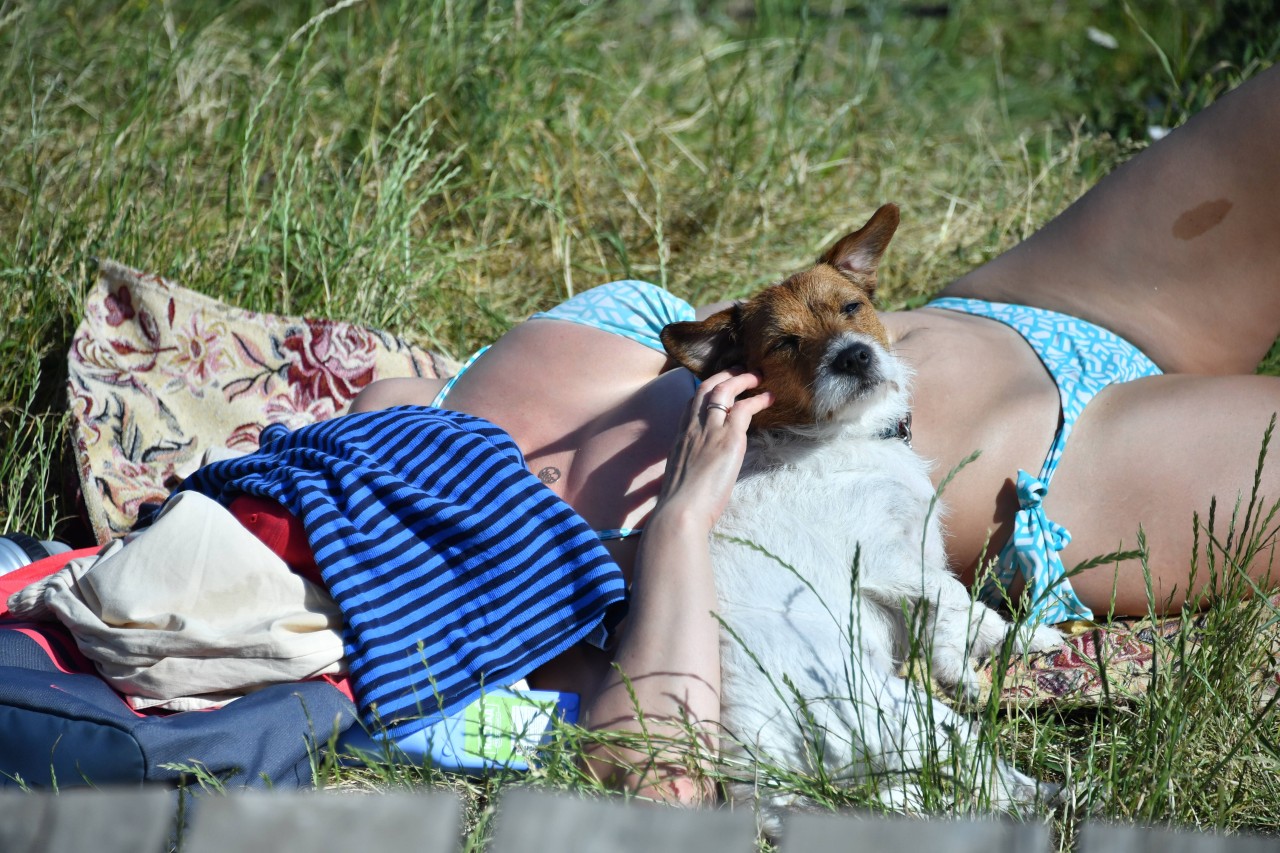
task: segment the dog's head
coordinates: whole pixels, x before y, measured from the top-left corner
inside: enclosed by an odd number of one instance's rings
[[[731,366],[741,365],[763,377],[759,390],[771,390],[776,401],[753,419],[753,428],[770,429],[855,421],[872,412],[874,402],[891,399],[905,410],[906,391],[904,370],[890,352],[887,334],[872,304],[878,264],[900,220],[897,207],[889,203],[881,207],[862,228],[840,239],[814,266],[762,291],[751,298],[700,321],[669,324],[660,335],[668,355],[702,379]]]

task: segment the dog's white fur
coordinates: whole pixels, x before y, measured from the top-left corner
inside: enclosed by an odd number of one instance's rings
[[[956,784],[985,791],[990,806],[1003,809],[1047,795],[1050,791],[998,759],[975,750],[975,725],[897,674],[917,640],[935,680],[969,695],[978,688],[969,657],[987,654],[1003,641],[1011,626],[994,611],[974,601],[946,564],[939,507],[925,461],[903,441],[886,437],[908,413],[908,372],[892,353],[869,335],[846,333],[831,342],[813,389],[818,425],[753,434],[740,478],[710,544],[722,619],[722,721],[734,751],[752,759],[744,767],[778,766],[822,774],[836,782],[877,777],[884,801],[908,809],[920,801],[915,772],[929,766],[947,775],[957,765],[969,768]],[[871,387],[829,367],[839,350],[857,340],[872,347],[876,370]],[[731,798],[759,797],[768,825],[793,801],[770,791],[760,777],[730,787]],[[1040,628],[1014,644],[1019,649],[1046,648],[1060,640],[1056,631]]]

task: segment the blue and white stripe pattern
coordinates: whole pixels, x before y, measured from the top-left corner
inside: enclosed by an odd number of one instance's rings
[[[548,311],[534,314],[531,319],[544,318],[565,320],[597,328],[632,340],[661,353],[666,352],[660,340],[660,331],[666,324],[695,320],[695,312],[690,304],[652,283],[636,280],[620,280],[598,286],[576,295]]]
[[[1058,386],[1063,420],[1037,478],[1019,469],[1016,484],[1020,510],[1015,514],[1013,534],[998,556],[996,577],[979,594],[987,604],[997,605],[1018,571],[1025,579],[1024,600],[1030,601],[1028,621],[1053,624],[1074,619],[1092,619],[1093,614],[1074,593],[1059,554],[1071,540],[1068,530],[1047,518],[1042,504],[1072,428],[1089,401],[1107,385],[1162,374],[1161,369],[1136,347],[1108,330],[1073,316],[1038,308],[964,298],[946,297],[932,300],[927,307],[945,309],[993,319],[1011,327],[1026,339]]]
[[[571,508],[528,471],[516,443],[501,429],[474,416],[422,406],[343,416],[291,432],[277,424],[264,429],[258,452],[205,466],[180,487],[197,490],[225,504],[242,492],[276,500],[302,520],[323,579],[344,614],[347,659],[363,722],[398,737],[414,733],[440,717],[460,711],[480,695],[482,686],[508,685],[617,618],[626,593],[622,575],[589,527]]]

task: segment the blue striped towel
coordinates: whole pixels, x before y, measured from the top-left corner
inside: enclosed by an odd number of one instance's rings
[[[209,465],[189,477],[180,489],[193,489],[226,504],[241,492],[273,499],[302,519],[323,578],[344,615],[346,652],[362,720],[393,737],[408,735],[464,708],[481,694],[481,687],[510,684],[618,617],[626,593],[622,575],[585,521],[528,471],[517,445],[503,430],[479,418],[434,408],[401,407],[383,411],[343,416],[290,432],[280,424],[264,428],[258,452]]]

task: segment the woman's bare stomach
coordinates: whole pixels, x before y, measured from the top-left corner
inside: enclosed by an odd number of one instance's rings
[[[694,388],[692,377],[682,369],[667,370],[667,357],[631,340],[576,323],[537,318],[526,322],[506,334],[462,375],[443,403],[446,407],[485,418],[509,432],[522,451],[530,470],[569,504],[596,530],[642,527],[656,502],[668,453],[675,438],[682,414]],[[635,541],[606,545],[629,577]]]

